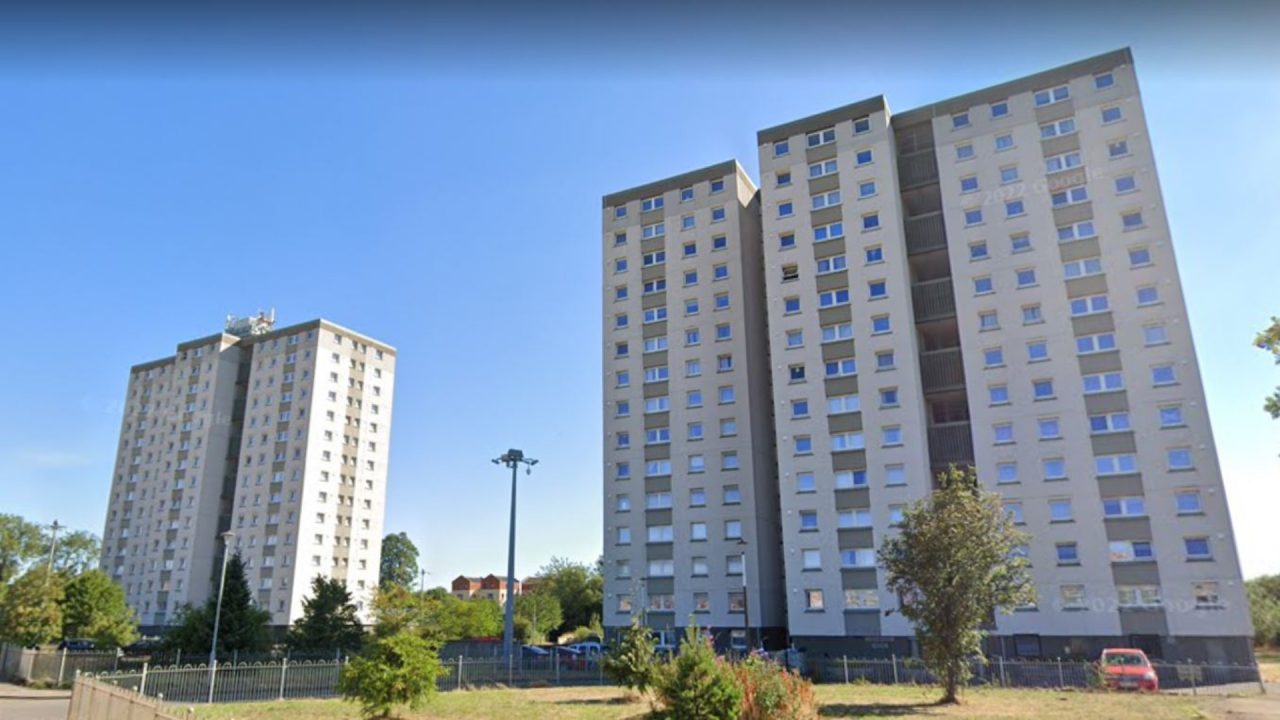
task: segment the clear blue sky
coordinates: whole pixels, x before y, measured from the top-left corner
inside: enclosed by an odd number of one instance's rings
[[[314,8],[305,13],[180,16],[141,6],[109,16],[15,17],[0,34],[0,221],[6,341],[0,371],[8,382],[0,418],[0,510],[101,532],[129,365],[171,353],[176,342],[216,332],[224,315],[274,306],[284,324],[323,316],[392,343],[400,349],[386,529],[410,533],[435,581],[504,569],[508,478],[488,460],[514,445],[543,461],[521,491],[519,574],[532,573],[553,554],[590,561],[600,553],[600,195],[735,156],[755,175],[755,130],[882,92],[899,111],[1126,45],[1133,47],[1246,575],[1279,572],[1280,426],[1261,413],[1261,397],[1280,381],[1280,372],[1249,341],[1280,307],[1279,139],[1280,59],[1273,34],[1280,20],[1275,5],[1147,6],[1143,12],[1077,2],[1053,16],[1021,4],[977,5],[954,17],[902,3],[877,15],[840,3],[777,6],[649,4],[604,15],[548,3],[534,17],[514,6],[490,5],[487,16],[370,2],[360,18]]]

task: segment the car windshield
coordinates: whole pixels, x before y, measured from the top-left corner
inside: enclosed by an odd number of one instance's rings
[[[1142,656],[1135,654],[1124,653],[1126,654],[1109,654],[1104,657],[1104,662],[1109,665],[1136,666],[1145,666],[1147,663]]]

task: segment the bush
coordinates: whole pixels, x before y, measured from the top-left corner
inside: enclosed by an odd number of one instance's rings
[[[648,629],[640,624],[636,618],[621,637],[616,648],[606,655],[603,661],[603,670],[606,675],[621,685],[644,695],[654,684],[657,667],[657,659],[655,653],[655,643]]]
[[[656,687],[660,708],[653,714],[657,717],[678,720],[736,720],[739,716],[742,700],[742,691],[730,665],[715,654],[708,639],[699,636],[695,627],[689,627],[679,656],[673,661],[661,667],[657,674]]]
[[[742,694],[739,720],[811,720],[818,717],[818,707],[812,684],[798,675],[774,664],[755,658],[750,658],[732,667],[734,676]]]
[[[359,656],[351,660],[340,676],[339,688],[345,699],[359,703],[364,717],[387,718],[396,706],[403,705],[412,710],[418,708],[436,692],[436,681],[442,670],[436,648],[412,632],[402,631],[375,641]]]

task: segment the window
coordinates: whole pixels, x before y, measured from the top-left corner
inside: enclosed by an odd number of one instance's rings
[[[1155,607],[1161,605],[1160,587],[1155,585],[1117,585],[1117,602],[1120,607]]]
[[[1199,490],[1193,489],[1177,491],[1175,495],[1176,501],[1177,514],[1181,515],[1196,514],[1202,513],[1203,509]]]
[[[819,549],[802,549],[802,570],[821,570],[821,554]]]
[[[706,468],[704,455],[696,454],[694,455],[690,455],[688,461],[688,473],[704,473]]]
[[[1065,610],[1078,610],[1087,609],[1088,605],[1085,588],[1084,584],[1065,584],[1059,586],[1059,600],[1061,608]]]
[[[785,156],[789,154],[789,140],[774,141],[773,147],[774,157],[780,157]]]
[[[894,351],[889,350],[887,351],[880,351],[876,353],[876,360],[877,370],[887,370],[895,368],[895,358]]]
[[[718,392],[719,404],[732,404],[735,400],[735,392],[733,386],[721,386]]]
[[[665,234],[665,223],[660,222],[658,223],[642,226],[642,238],[647,239],[664,236]]]
[[[1074,151],[1045,158],[1045,173],[1053,173],[1081,166],[1083,162],[1080,151]]]
[[[805,368],[803,364],[793,364],[788,367],[789,381],[792,383],[805,382]]]
[[[854,450],[861,450],[865,448],[865,443],[863,434],[859,432],[849,432],[845,433],[839,433],[831,435],[831,444],[833,452],[838,452]]]
[[[1114,185],[1116,194],[1123,194],[1133,192],[1137,190],[1136,180],[1133,174],[1118,176],[1114,179]]]
[[[656,525],[647,527],[647,541],[651,543],[662,543],[673,542],[673,530],[671,525]]]
[[[825,343],[848,339],[853,337],[852,323],[839,323],[839,324],[824,326],[822,328],[822,341]]]
[[[969,244],[970,260],[981,260],[989,257],[988,248],[985,241],[978,241]]]
[[[1023,509],[1021,502],[1015,501],[1005,501],[1003,505],[1004,510],[1008,517],[1016,524],[1025,524]]]
[[[984,331],[998,329],[999,325],[997,311],[993,310],[979,312],[979,329]]]
[[[1006,133],[1004,134],[996,135],[994,145],[997,152],[1009,149],[1015,146],[1012,134]]]
[[[1029,233],[1018,233],[1010,236],[1011,253],[1017,253],[1026,252],[1032,249],[1031,239]]]
[[[629,344],[625,342],[621,342],[615,344],[615,357],[622,358],[629,356]]]
[[[1059,242],[1066,242],[1095,237],[1096,233],[1092,221],[1083,221],[1060,227],[1057,229],[1057,233]]]
[[[735,520],[729,520],[724,522],[724,537],[727,539],[737,539],[742,537],[742,530],[741,521]]]
[[[1168,470],[1173,471],[1190,470],[1194,468],[1191,450],[1189,447],[1176,447],[1168,450],[1166,454],[1167,458]]]
[[[1145,515],[1145,505],[1142,497],[1116,497],[1103,500],[1104,517],[1135,517]]]
[[[1110,72],[1106,72],[1094,76],[1095,89],[1102,89],[1113,86],[1115,82],[1113,74]]]
[[[906,485],[906,477],[905,466],[900,465],[889,465],[885,467],[885,482],[886,486]]]
[[[1131,248],[1128,253],[1131,267],[1140,267],[1147,266],[1152,264],[1152,260],[1149,248],[1145,247],[1139,247],[1135,248]]]
[[[847,268],[847,260],[845,255],[836,255],[828,257],[819,259],[816,264],[817,270],[817,274],[826,274]]]
[[[627,208],[624,206],[619,206],[614,208],[614,213],[615,219],[625,218],[627,213]]]
[[[655,251],[657,252],[647,253],[642,256],[642,265],[645,267],[653,266],[665,263],[666,254],[665,251]]]
[[[970,208],[964,210],[964,221],[966,226],[975,226],[983,223],[983,214],[981,208]]]
[[[1073,518],[1072,508],[1070,499],[1064,498],[1051,498],[1048,503],[1049,507],[1050,522],[1070,522]]]
[[[1144,561],[1153,559],[1153,551],[1150,541],[1132,540],[1128,541],[1111,541],[1108,545],[1110,562],[1119,563],[1127,562]]]
[[[857,151],[855,155],[855,166],[864,166],[873,163],[873,155],[871,149],[863,149]]]
[[[990,109],[992,119],[1007,116],[1009,113],[1009,109],[1007,101],[998,101],[990,104]]]
[[[816,491],[816,486],[814,473],[810,472],[799,472],[796,476],[796,493],[811,493]]]
[[[729,276],[728,264],[718,264],[713,267],[713,279],[717,281],[727,279]]]
[[[686,215],[681,218],[681,230],[689,230],[694,228],[696,224],[695,217],[692,215]],[[695,254],[692,252],[688,252],[691,246],[687,245],[685,247],[686,251],[685,255],[688,256]]]
[[[778,203],[777,210],[777,214],[779,218],[791,217],[794,213],[793,204],[789,202]]]
[[[1215,581],[1199,581],[1192,583],[1192,591],[1194,598],[1195,606],[1202,609],[1207,608],[1220,608],[1222,605],[1219,594],[1219,584]]]
[[[1187,560],[1211,560],[1213,556],[1209,538],[1204,536],[1184,537],[1184,546]]]
[[[1113,432],[1120,432],[1127,431],[1131,429],[1128,413],[1123,411],[1104,414],[1094,415],[1088,417],[1091,433],[1098,434]]]
[[[869,231],[878,229],[880,226],[880,220],[877,212],[870,212],[872,213],[867,213],[862,216],[862,227],[863,231]]]
[[[715,251],[725,250],[727,247],[727,237],[723,235],[719,235],[717,236],[713,236],[712,241],[712,250]]]
[[[686,377],[696,377],[701,375],[702,373],[700,360],[693,359],[686,361]]]
[[[1040,125],[1040,133],[1041,139],[1047,139],[1076,132],[1075,119],[1071,117]]]
[[[811,209],[815,210],[841,205],[841,195],[839,190],[835,190],[827,192],[815,194],[811,196]]]
[[[1126,139],[1121,139],[1119,140],[1108,142],[1108,152],[1109,158],[1115,159],[1116,158],[1127,156],[1129,152]]]
[[[1009,399],[1007,385],[993,385],[988,387],[989,401],[990,405],[1001,405],[1009,403]]]
[[[1063,85],[1044,90],[1038,91],[1034,93],[1034,102],[1035,106],[1039,107],[1048,105],[1065,100],[1069,97],[1069,89],[1067,85]]]
[[[667,307],[661,307],[651,308],[644,311],[644,317],[643,322],[647,324],[650,323],[662,321],[667,319]]]
[[[788,348],[797,348],[803,346],[803,332],[800,330],[790,330],[786,332],[786,344]]]
[[[1049,355],[1047,341],[1043,340],[1037,340],[1028,343],[1027,348],[1028,360],[1032,362],[1049,359]]]
[[[880,391],[880,407],[897,407],[899,404],[898,388],[895,387],[891,388],[882,388]]]
[[[794,437],[795,455],[807,455],[812,454],[812,441],[810,436],[804,435],[799,435]]]
[[[993,442],[996,444],[1009,444],[1014,442],[1013,427],[1011,423],[998,423],[993,425]]]
[[[1097,475],[1101,476],[1133,473],[1137,472],[1137,464],[1134,454],[1116,454],[1114,455],[1103,455],[1095,457],[1095,470]]]
[[[824,161],[810,164],[808,168],[809,178],[815,178],[836,173],[838,169],[837,161],[834,159]]]
[[[974,157],[975,155],[974,149],[972,143],[965,143],[954,146],[957,160],[966,160]]]
[[[1075,542],[1056,543],[1056,550],[1057,564],[1062,565],[1078,565],[1079,561],[1078,548]]]
[[[843,236],[843,226],[842,222],[837,222],[826,225],[818,226],[813,227],[814,238],[814,242],[820,242],[838,238]]]
[[[878,591],[874,589],[844,589],[844,606],[846,610],[876,610],[880,607]]]
[[[834,474],[834,484],[837,489],[847,489],[867,486],[867,476],[865,471],[861,470],[855,471],[839,471]]]
[[[1008,184],[1016,182],[1019,180],[1019,174],[1016,166],[1011,165],[999,168],[1001,184]]]
[[[713,194],[719,193],[724,191],[724,179],[715,179],[710,182],[710,193]]]
[[[976,175],[969,175],[960,178],[960,188],[962,193],[976,192],[979,188],[978,179]]]
[[[1044,480],[1048,481],[1061,480],[1066,478],[1065,460],[1062,458],[1047,458],[1042,461],[1042,471]]]
[[[836,137],[834,128],[828,128],[808,133],[806,139],[808,147],[815,147],[834,142]]]
[[[627,313],[620,313],[615,316],[615,328],[620,329],[628,327],[629,323],[629,319]]]
[[[1038,419],[1037,423],[1040,439],[1045,440],[1060,439],[1061,435],[1060,423],[1058,418],[1055,417],[1051,418],[1042,418]]]
[[[1035,270],[1032,268],[1024,268],[1016,271],[1016,280],[1018,288],[1030,287],[1037,284]]]
[[[618,527],[616,530],[616,544],[621,545],[626,545],[631,543],[631,537],[630,528],[626,527]]]
[[[856,375],[856,362],[854,358],[846,358],[829,361],[825,363],[825,371],[826,377],[838,377]]]
[[[841,551],[841,566],[849,568],[864,567],[875,567],[876,561],[874,548],[854,548]]]
[[[654,477],[671,475],[671,464],[670,460],[654,460],[646,462],[645,477]]]
[[[630,437],[628,432],[623,431],[616,434],[616,447],[620,449],[630,448]]]
[[[804,592],[806,603],[806,611],[822,611],[824,608],[824,598],[822,589],[806,589]]]
[[[1070,312],[1073,317],[1077,317],[1087,315],[1105,312],[1109,310],[1109,301],[1105,294],[1079,297],[1070,300]]]
[[[1102,272],[1101,258],[1097,257],[1092,257],[1064,263],[1063,267],[1064,271],[1064,277],[1070,279],[1098,274]]]
[[[869,117],[862,117],[854,120],[853,127],[853,131],[855,135],[866,133],[871,129]]]
[[[736,451],[722,452],[721,463],[721,470],[737,470],[739,467],[739,460]]]
[[[1086,185],[1080,185],[1055,192],[1051,194],[1051,203],[1053,207],[1061,207],[1084,203],[1089,199]]]
[[[791,183],[791,174],[788,170],[787,172],[778,172],[776,175],[776,187],[782,187],[789,186]]]
[[[703,406],[703,400],[702,391],[697,389],[689,391],[688,390],[686,406],[688,408],[697,408]]]
[[[779,236],[779,243],[780,249],[788,249],[796,246],[794,233],[786,233]]]
[[[987,368],[1004,366],[1004,362],[1002,348],[997,347],[993,348],[988,348],[984,350],[984,364]]]
[[[876,184],[872,179],[867,181],[862,181],[858,183],[858,194],[859,198],[866,198],[874,196],[876,193]]]
[[[687,436],[690,441],[694,441],[701,440],[704,436],[704,430],[702,422],[690,422],[687,427]]]
[[[860,411],[860,401],[858,395],[851,394],[831,397],[827,398],[827,405],[828,413],[833,415]]]
[[[900,426],[890,426],[882,428],[882,445],[886,447],[899,446],[903,444],[902,434],[902,430]]]
[[[968,111],[954,114],[951,117],[953,129],[959,129],[968,127],[971,125]]]
[[[891,331],[890,315],[879,315],[871,317],[872,323],[872,334],[883,334]]]
[[[1163,324],[1148,325],[1143,327],[1144,343],[1147,346],[1152,346],[1168,343],[1167,331]]]
[[[1174,366],[1172,364],[1155,366],[1151,368],[1152,382],[1153,386],[1171,385],[1177,383]]]
[[[707,540],[707,527],[705,522],[695,522],[690,524],[690,537],[692,541],[703,541]]]
[[[1076,338],[1076,345],[1077,353],[1082,354],[1110,351],[1116,349],[1116,343],[1114,333],[1109,332],[1094,335],[1082,336]]]
[[[823,307],[822,308],[848,304],[850,300],[850,296],[848,288],[841,288],[833,290],[821,292],[819,295],[819,307]]]
[[[669,379],[669,372],[667,366],[658,366],[645,369],[645,382],[647,383],[664,381]]]
[[[664,207],[664,199],[661,195],[649,198],[643,199],[641,206],[642,212],[648,212],[656,209],[660,209]]]
[[[1158,304],[1160,301],[1157,287],[1153,285],[1147,286],[1139,287],[1136,294],[1138,306],[1142,306]]]
[[[619,301],[627,299],[628,295],[628,287],[625,285],[615,286],[615,300]]]
[[[1160,426],[1163,428],[1176,427],[1180,427],[1184,425],[1182,410],[1181,405],[1168,405],[1159,408],[1159,414]]]
[[[975,295],[981,295],[994,292],[991,276],[985,276],[975,277],[973,281]]]

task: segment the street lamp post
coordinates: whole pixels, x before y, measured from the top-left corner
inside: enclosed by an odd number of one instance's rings
[[[225,587],[226,570],[230,551],[230,541],[234,537],[234,533],[227,531],[221,534],[224,546],[220,579],[218,591],[209,657],[209,685],[208,702],[213,703],[214,686],[216,667],[216,650],[218,639],[223,594]]]
[[[537,464],[538,460],[525,457],[522,451],[517,449],[509,449],[504,455],[492,460],[493,463],[507,466],[512,470],[507,580],[504,619],[504,651],[510,675],[514,660],[514,588],[515,579],[514,563],[517,497],[516,493],[518,469],[521,464],[526,465],[526,473],[531,473],[532,466]]]
[[[46,586],[52,575],[53,565],[55,556],[58,531],[64,527],[55,519],[51,526],[51,543],[47,565],[46,580]]]

